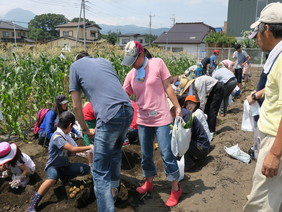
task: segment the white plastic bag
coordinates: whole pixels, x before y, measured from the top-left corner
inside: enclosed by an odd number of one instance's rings
[[[187,151],[189,149],[191,138],[191,128],[187,128],[186,130],[183,126],[185,125],[185,123],[181,116],[177,116],[175,119],[173,128],[172,132],[171,147],[172,152],[176,157],[180,157],[184,155]]]
[[[243,106],[243,115],[242,119],[241,130],[246,131],[254,131],[255,124],[253,116],[259,115],[260,107],[258,103],[256,102],[250,105],[249,104],[247,100],[245,100]]]
[[[233,146],[228,148],[229,147],[224,146],[224,148],[228,155],[230,155],[230,156],[243,162],[248,164],[249,163],[251,159],[250,155],[244,152],[239,148],[238,144],[237,144]]]
[[[184,177],[184,173],[185,163],[184,156],[182,156],[179,162],[177,159],[177,162],[179,170],[180,176],[178,180],[179,181],[181,181]]]

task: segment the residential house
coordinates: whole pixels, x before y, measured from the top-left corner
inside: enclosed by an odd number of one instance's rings
[[[68,23],[56,26],[56,30],[59,30],[59,33],[60,37],[48,41],[48,45],[49,45],[53,47],[55,46],[64,47],[65,49],[69,49],[70,47],[79,46],[83,46],[84,44],[84,24],[83,22],[79,24],[77,23],[79,22],[70,22]],[[99,31],[102,29],[96,24],[86,24],[85,27],[85,40],[86,44],[90,44],[98,40],[99,38]]]
[[[122,35],[119,35],[118,37],[118,41],[117,45],[122,46],[120,47],[124,47],[129,41],[137,41],[139,42],[144,46],[148,45],[145,40],[145,36],[140,34],[126,34]]]
[[[250,30],[250,25],[258,19],[260,15],[261,10],[268,4],[274,2],[282,2],[281,0],[236,0],[229,0],[228,7],[227,28],[227,34],[239,38],[237,37],[242,37],[242,32],[248,30]]]
[[[10,42],[15,43],[13,42],[20,43],[30,42],[33,40],[27,39],[28,33],[28,29],[13,23],[14,22],[0,21],[0,41],[3,42]]]
[[[206,35],[210,32],[215,30],[214,28],[201,22],[194,22],[190,23],[177,23],[167,32],[165,32],[158,37],[158,38],[152,43],[157,44],[167,50],[169,50],[173,52],[177,52],[184,51],[195,56],[197,58],[202,57],[202,56],[198,54],[205,54],[205,46],[204,39]]]

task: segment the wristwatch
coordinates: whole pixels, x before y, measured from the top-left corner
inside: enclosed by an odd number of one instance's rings
[[[251,96],[254,101],[258,100],[257,99],[256,96],[256,92],[254,92]]]

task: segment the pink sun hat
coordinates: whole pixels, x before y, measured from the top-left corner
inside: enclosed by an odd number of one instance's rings
[[[14,159],[15,156],[17,152],[17,145],[14,143],[10,144],[6,142],[0,142],[0,165],[2,165]]]

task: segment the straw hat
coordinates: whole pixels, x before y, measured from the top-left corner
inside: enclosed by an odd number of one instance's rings
[[[181,78],[180,81],[179,88],[181,89],[179,95],[182,95],[189,87],[194,81],[196,79],[193,79],[189,80],[185,78]]]

